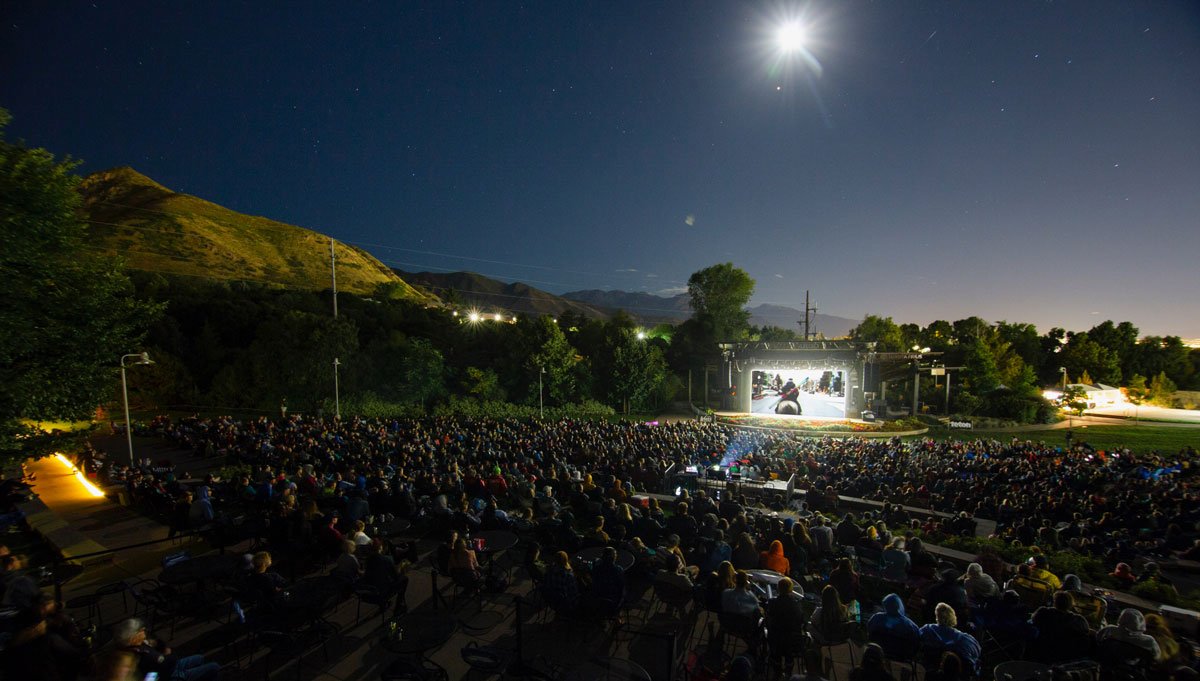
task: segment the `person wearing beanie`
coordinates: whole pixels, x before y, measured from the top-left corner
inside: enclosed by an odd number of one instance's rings
[[[1133,573],[1130,565],[1121,561],[1116,566],[1115,570],[1110,574],[1119,584],[1123,590],[1127,590],[1133,586],[1137,581],[1137,576]]]

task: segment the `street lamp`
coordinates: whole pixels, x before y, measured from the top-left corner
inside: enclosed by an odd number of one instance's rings
[[[123,355],[120,360],[124,408],[129,459],[131,469],[134,464],[134,460],[132,442],[130,414],[127,389],[126,367],[133,365],[149,365],[154,363],[149,357],[147,352],[133,353]],[[126,360],[130,358],[136,358],[137,360],[127,365]]]
[[[544,419],[543,386],[543,376],[546,372],[544,366],[539,366],[539,420]]]
[[[334,358],[333,362],[335,385],[335,418],[340,421],[340,407],[339,384],[339,370],[340,362],[338,358]]]

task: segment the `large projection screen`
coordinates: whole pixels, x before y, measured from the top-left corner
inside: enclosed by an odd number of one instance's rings
[[[752,380],[751,413],[761,415],[846,418],[846,374],[841,368],[765,371],[753,371]]]

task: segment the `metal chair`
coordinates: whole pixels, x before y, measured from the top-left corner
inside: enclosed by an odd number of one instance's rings
[[[730,650],[730,658],[736,650],[736,641],[741,639],[747,646],[746,654],[756,660],[761,657],[763,641],[761,619],[756,615],[740,615],[722,612],[718,616],[722,640],[728,636],[733,638],[733,644]]]
[[[104,597],[117,594],[122,594],[123,613],[128,613],[128,605],[126,595],[129,586],[123,581],[118,581],[98,588],[94,592],[69,599],[63,605],[68,609],[87,609],[86,620],[90,625],[94,620],[98,627],[104,627],[103,615],[100,604]]]
[[[852,667],[856,666],[854,651],[854,645],[851,639],[850,628],[851,622],[847,622],[842,636],[837,639],[827,639],[823,637],[818,629],[810,624],[808,630],[814,644],[817,648],[819,654],[824,654],[820,651],[828,649],[828,659],[832,677],[836,679],[836,667],[834,663],[832,649],[838,646],[846,645],[848,649]]]
[[[386,624],[387,614],[387,609],[391,602],[392,594],[383,592],[373,586],[363,585],[357,585],[353,588],[353,592],[357,600],[355,623],[356,627],[361,621],[361,607],[364,602],[377,607],[381,620],[381,625]]]
[[[1109,678],[1115,681],[1142,681],[1149,678],[1148,674],[1154,661],[1153,654],[1148,650],[1125,641],[1109,639],[1099,642],[1096,651],[1096,658],[1110,674]]]

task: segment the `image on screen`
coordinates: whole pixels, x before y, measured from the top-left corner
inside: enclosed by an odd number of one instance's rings
[[[751,413],[763,415],[845,418],[845,373],[840,370],[815,370],[753,371]]]

